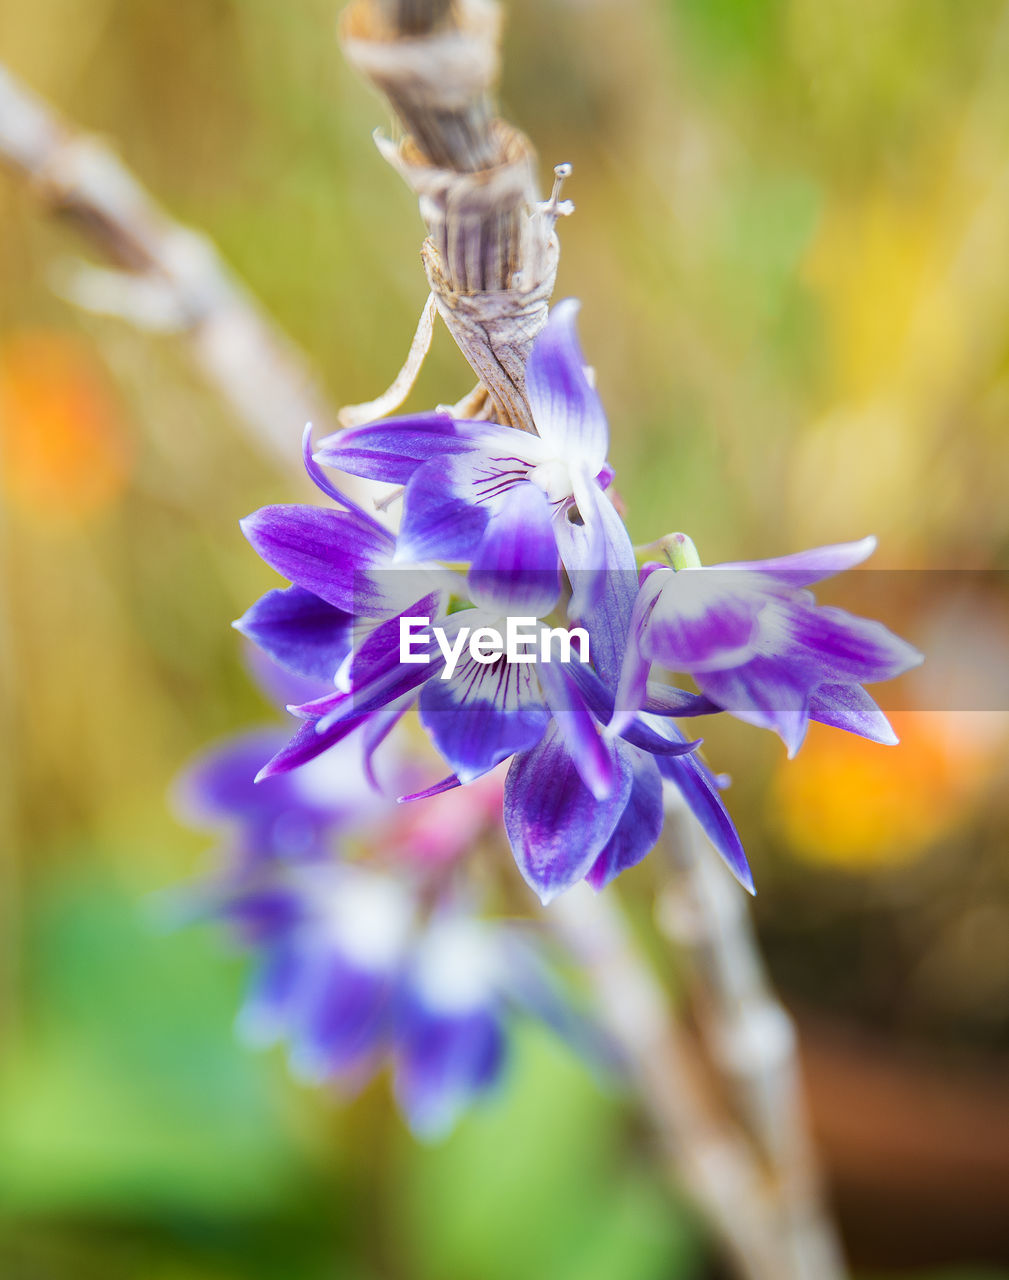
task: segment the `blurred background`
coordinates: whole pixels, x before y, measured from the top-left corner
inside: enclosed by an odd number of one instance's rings
[[[729,800],[761,888],[755,907],[771,970],[801,1026],[814,1118],[841,1223],[860,1277],[995,1280],[1009,1276],[1009,702],[984,699],[985,679],[1009,649],[1009,7],[1001,0],[516,0],[508,9],[502,108],[533,137],[544,165],[574,163],[557,296],[582,297],[582,335],[612,420],[612,459],[635,541],[684,528],[708,561],[770,555],[876,532],[878,569],[950,569],[941,576],[879,574],[873,610],[930,655],[917,683],[889,696],[903,746],[889,750],[814,728],[798,759],[739,723],[706,732],[710,757],[735,778]],[[541,1033],[521,1037],[508,1088],[439,1148],[417,1147],[403,1129],[380,1082],[349,1108],[291,1082],[279,1057],[244,1052],[231,1033],[244,965],[210,929],[165,936],[149,927],[149,895],[200,870],[208,842],[172,819],[165,791],[182,764],[211,737],[268,718],[228,623],[274,580],[241,539],[236,521],[258,505],[303,494],[293,468],[280,474],[192,368],[182,342],[74,311],[49,290],[54,268],[90,248],[44,216],[14,178],[0,172],[0,679],[4,757],[0,786],[0,1274],[13,1280],[317,1280],[493,1280],[517,1274],[561,1280],[702,1280],[717,1267],[691,1211],[668,1191],[632,1112]],[[400,368],[425,296],[415,204],[369,140],[388,112],[341,62],[329,0],[0,0],[0,61],[80,125],[105,137],[174,217],[203,229],[313,363],[336,404],[371,399]],[[469,389],[467,371],[442,330],[410,405],[452,401]],[[659,876],[645,863],[623,886],[645,916]]]

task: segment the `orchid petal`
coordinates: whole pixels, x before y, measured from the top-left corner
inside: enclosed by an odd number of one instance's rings
[[[472,600],[480,606],[505,612],[525,611],[537,617],[543,616],[556,605],[560,592],[559,560],[549,505],[541,490],[529,483],[521,483],[510,490],[491,514],[479,544],[473,552],[468,581]]]
[[[492,1009],[480,1008],[454,1015],[426,1009],[416,1000],[400,1012],[397,1029],[395,1095],[414,1134],[427,1141],[442,1138],[450,1132],[467,1104],[494,1085],[504,1066],[506,1041],[501,1021]]]
[[[628,636],[633,606],[638,592],[638,573],[633,548],[622,520],[606,495],[593,482],[586,487],[585,512],[578,511],[586,523],[573,524],[568,511],[555,519],[555,533],[562,561],[572,584],[573,596],[569,609],[570,616],[589,629],[592,639],[592,657],[595,667],[606,684],[616,688]]]
[[[436,459],[419,468],[408,484],[404,496],[402,524],[397,538],[396,559],[400,561],[422,561],[430,559],[466,560],[482,536],[490,515],[490,506],[478,502],[472,481],[473,461],[471,457]]]
[[[577,335],[576,322],[579,305],[576,299],[565,299],[552,309],[546,325],[534,342],[526,367],[526,390],[538,434],[558,454],[590,464],[594,474],[604,466],[608,445],[608,429],[602,404],[586,373],[586,364]]]
[[[331,682],[350,649],[353,616],[299,586],[271,590],[234,623],[235,628],[255,643],[276,663],[299,676]]]
[[[250,543],[264,561],[294,584],[310,592],[336,608],[349,612],[381,612],[384,607],[383,595],[368,581],[368,572],[390,557],[393,545],[391,536],[376,525],[371,525],[354,513],[302,505],[264,507],[241,522],[242,530]]]
[[[405,485],[418,468],[430,459],[441,459],[449,452],[469,449],[471,445],[460,433],[459,427],[467,424],[458,423],[445,413],[430,413],[383,420],[359,427],[341,430],[326,437],[317,445],[314,457],[318,463],[364,478]]]
[[[791,649],[800,661],[813,659],[822,672],[824,682],[871,682],[887,680],[902,674],[923,662],[923,655],[907,642],[895,635],[880,622],[862,618],[837,607],[789,606],[782,602],[775,602],[764,611],[760,621],[761,647],[771,644],[787,655]]]
[[[513,759],[505,784],[504,811],[506,831],[520,872],[544,904],[586,875],[609,839],[626,804],[632,782],[631,770],[623,759],[619,759],[620,771],[609,797],[597,801],[583,783],[576,766],[552,725],[538,745]]]
[[[335,947],[311,955],[305,965],[297,989],[292,995],[290,1010],[291,1066],[299,1078],[319,1083],[330,1076],[357,1072],[371,1063],[387,1037],[390,1021],[392,986],[389,975],[354,964]]]
[[[851,732],[875,742],[887,745],[896,745],[899,739],[886,717],[869,694],[856,683],[820,685],[811,696],[809,704],[809,715],[812,720]]]
[[[585,877],[594,889],[601,890],[623,871],[637,864],[655,847],[663,826],[664,816],[661,775],[654,759],[643,751],[627,746],[621,746],[620,750],[628,755],[633,773],[633,781],[628,801],[612,835]]]
[[[685,802],[738,882],[751,894],[755,893],[752,875],[737,831],[720,797],[718,782],[706,765],[696,755],[663,756],[656,761],[660,772],[676,786]]]
[[[583,664],[576,662],[570,664],[570,674],[558,663],[550,661],[538,663],[539,678],[561,741],[565,746],[583,782],[596,799],[603,800],[611,794],[617,774],[615,748],[600,734],[597,723],[580,691],[574,673]]]
[[[463,784],[472,781],[515,753],[532,747],[543,735],[549,716],[528,669],[501,658],[490,664],[480,664],[469,654],[459,664],[451,678],[430,680],[420,694],[420,717],[435,745]]]
[[[703,693],[721,707],[743,721],[776,732],[786,744],[790,758],[794,756],[804,739],[808,720],[809,697],[812,690],[808,675],[778,658],[758,657],[737,668],[699,674],[697,679]]]
[[[711,568],[756,572],[795,587],[806,586],[854,567],[866,560],[876,549],[876,537],[869,536],[860,540],[839,544],[831,544],[776,558],[745,562],[728,562],[716,565]]]

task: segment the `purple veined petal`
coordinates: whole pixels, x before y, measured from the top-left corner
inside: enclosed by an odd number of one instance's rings
[[[526,367],[526,390],[538,434],[558,456],[587,464],[595,476],[605,464],[608,445],[608,428],[602,404],[586,373],[586,364],[577,335],[576,319],[580,304],[574,299],[564,299],[552,309],[546,325],[534,342]]]
[[[539,617],[551,612],[560,595],[560,565],[550,509],[544,492],[528,482],[522,482],[506,492],[490,515],[478,546],[471,553],[472,559],[468,580],[471,598],[478,606],[503,612],[526,613]]]
[[[624,871],[637,864],[655,847],[663,826],[664,813],[661,775],[653,757],[636,748],[621,743],[619,750],[630,758],[633,780],[627,803],[610,838],[585,877],[589,884],[598,892]]]
[[[841,544],[832,544],[776,558],[745,562],[729,562],[709,567],[717,569],[739,570],[767,575],[793,587],[803,587],[852,568],[864,562],[876,549],[877,541],[873,535],[860,540]]]
[[[442,459],[450,452],[468,450],[472,445],[459,429],[470,424],[458,422],[445,413],[438,412],[382,420],[359,427],[340,430],[326,437],[317,445],[314,457],[316,462],[363,478],[403,485],[408,482],[420,466],[433,459]]]
[[[492,1008],[481,1008],[455,1014],[433,1012],[414,1001],[401,1011],[398,1022],[394,1082],[396,1098],[415,1136],[430,1141],[441,1139],[451,1131],[467,1106],[494,1086],[502,1074],[506,1055],[506,1037],[500,1018]]]
[[[626,804],[632,781],[631,769],[621,757],[617,780],[608,798],[597,801],[583,782],[554,725],[550,727],[538,745],[514,758],[507,774],[504,801],[505,827],[519,871],[544,904],[585,876],[607,843]]]
[[[640,646],[643,655],[661,663],[667,670],[694,673],[738,666],[754,656],[761,615],[771,600],[758,576],[742,571],[728,571],[721,568],[691,568],[651,573],[641,592],[655,591],[655,602],[641,631]]]
[[[739,836],[719,793],[718,780],[695,754],[676,756],[666,756],[656,759],[661,774],[676,786],[686,804],[738,882],[751,894],[755,894],[753,879]],[[667,731],[677,732],[673,726],[667,726]]]
[[[403,504],[403,518],[397,542],[397,557],[400,561],[469,560],[490,517],[513,488],[526,485],[529,475],[541,459],[543,444],[535,435],[509,427],[488,423],[458,423],[460,431],[465,431],[466,448],[429,460],[415,472],[406,487]]]
[[[618,776],[616,751],[612,744],[603,737],[575,678],[575,671],[585,665],[576,661],[562,666],[553,653],[552,661],[537,663],[539,679],[557,731],[559,741],[564,745],[584,784],[596,799],[603,800],[611,794]]]
[[[490,506],[477,502],[470,478],[473,468],[473,455],[466,454],[459,458],[437,459],[421,467],[408,483],[404,496],[402,522],[397,539],[396,558],[398,562],[420,562],[432,559],[467,560],[482,536],[490,515]]]
[[[289,1005],[289,1033],[291,1044],[291,1068],[300,1079],[318,1083],[329,1077],[354,1074],[371,1064],[386,1043],[390,1028],[394,986],[389,973],[364,967],[351,961],[336,946],[313,955],[304,962],[300,978]]]
[[[886,717],[869,694],[856,683],[818,686],[811,696],[809,706],[810,719],[834,727],[839,728],[884,745],[896,745],[899,739]]]
[[[351,648],[353,615],[333,606],[311,592],[297,586],[271,590],[232,625],[261,649],[275,662],[298,676],[330,682]]]
[[[612,688],[616,687],[627,641],[633,607],[638,591],[638,572],[632,545],[622,520],[608,498],[600,492],[598,502],[592,502],[592,527],[571,523],[569,512],[563,512],[555,519],[555,533],[561,558],[573,586],[574,596],[569,611],[570,617],[590,630],[593,663],[605,683]],[[600,549],[606,558],[602,565],[598,559]],[[600,539],[594,535],[598,527],[603,531]]]
[[[380,614],[386,605],[380,590],[369,589],[368,573],[390,561],[393,545],[392,537],[376,525],[370,525],[355,513],[293,504],[261,508],[240,523],[245,536],[264,561],[295,585],[303,588],[335,607],[353,613],[365,611]]]
[[[887,680],[902,674],[923,662],[923,655],[911,645],[891,632],[880,622],[863,618],[833,606],[809,606],[776,601],[763,611],[760,621],[761,651],[789,654],[797,651],[800,659],[813,660],[822,669],[824,683],[844,683],[850,681],[865,683]]]
[[[479,664],[468,654],[459,664],[451,678],[429,680],[421,691],[419,705],[421,721],[438,750],[462,783],[473,781],[515,753],[530,748],[542,737],[550,717],[529,668],[507,662],[503,657],[490,664]]]
[[[776,732],[785,743],[790,759],[797,752],[805,736],[808,720],[809,697],[818,680],[813,671],[794,666],[777,658],[756,657],[744,665],[730,670],[715,671],[698,674],[697,679],[702,692],[724,710],[747,723]]]
[[[250,982],[245,999],[236,1020],[236,1030],[241,1040],[250,1047],[265,1048],[278,1042],[287,1032],[291,1003],[301,976],[302,958],[297,948],[289,943],[283,943],[270,949],[260,962]]]
[[[404,663],[400,661],[400,617],[395,617],[373,628],[340,674],[336,691],[301,705],[287,707],[291,713],[314,724],[316,734],[327,735],[340,723],[352,727],[373,713],[383,712],[391,704],[405,698],[427,681],[437,676],[445,662],[440,650],[432,653],[434,642],[429,643],[430,662],[425,663]],[[417,616],[431,616],[423,610],[423,601],[412,607],[418,610]],[[452,623],[459,627],[459,614],[446,621],[446,631]],[[428,597],[429,603],[437,598]]]

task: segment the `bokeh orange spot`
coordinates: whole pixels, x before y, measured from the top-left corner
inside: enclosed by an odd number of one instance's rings
[[[781,763],[771,792],[776,819],[792,851],[804,860],[865,870],[908,862],[960,824],[1001,760],[1009,730],[1006,717],[985,712],[907,711],[889,717],[901,741],[898,747],[885,747],[821,725],[811,725],[807,740],[794,760]]]
[[[85,342],[66,333],[38,331],[13,335],[0,345],[0,485],[9,504],[35,522],[57,528],[80,524],[108,506],[121,494],[129,474],[133,453],[117,398],[105,372]]]

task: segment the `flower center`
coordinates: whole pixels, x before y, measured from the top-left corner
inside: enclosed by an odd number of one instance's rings
[[[563,460],[554,458],[546,461],[533,468],[528,477],[530,481],[542,490],[553,505],[573,497],[573,486],[569,468]]]

